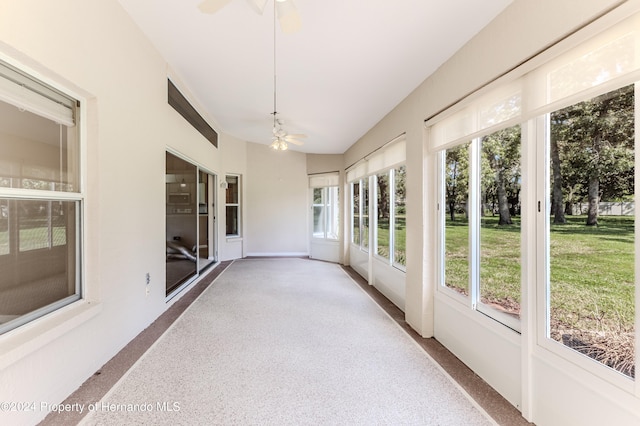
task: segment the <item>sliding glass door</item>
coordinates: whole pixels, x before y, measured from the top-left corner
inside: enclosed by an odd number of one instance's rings
[[[173,154],[166,152],[166,296],[171,295],[216,261],[216,251],[214,233],[215,206],[214,201],[215,176],[201,170],[193,164]]]
[[[216,176],[199,170],[198,195],[198,232],[199,236],[198,249],[198,262],[199,272],[203,271],[215,263],[216,259],[215,216],[215,201]]]
[[[615,370],[627,377],[635,377],[635,138],[634,85],[629,85],[552,112],[546,119],[548,127],[546,165],[549,177],[546,185],[549,216],[546,225],[544,249],[548,270],[546,280],[546,338]]]

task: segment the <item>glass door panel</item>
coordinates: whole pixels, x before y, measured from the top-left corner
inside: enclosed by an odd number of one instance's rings
[[[480,160],[480,236],[479,301],[495,311],[504,313],[514,318],[519,318],[521,294],[520,240],[521,140],[520,125],[495,132],[481,139]]]
[[[198,239],[197,229],[198,211],[198,199],[197,170],[196,166],[170,153],[166,153],[166,289],[166,295],[170,294],[197,273]]]
[[[631,85],[551,113],[548,158],[550,181],[548,187],[550,210],[547,227],[548,278],[547,337],[583,355],[601,363],[629,377],[635,377],[634,351],[635,329],[634,325],[635,307],[635,207],[634,169],[635,159],[634,124],[634,87]]]
[[[326,230],[325,227],[326,223],[325,214],[325,188],[313,188],[313,238],[325,238],[325,234]]]
[[[215,176],[207,173],[203,171],[199,171],[198,190],[198,231],[199,235],[198,258],[198,269],[200,272],[206,269],[215,263],[216,259],[215,240],[213,230],[215,229],[214,224],[215,206],[213,202],[215,199],[213,192],[215,185]]]

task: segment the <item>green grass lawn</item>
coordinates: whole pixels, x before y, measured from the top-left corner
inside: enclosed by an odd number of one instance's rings
[[[26,251],[44,248],[48,248],[50,245],[48,234],[48,228],[44,227],[37,227],[33,228],[29,228],[21,229],[19,234],[20,248],[19,246],[20,251]],[[51,228],[52,236],[52,242],[54,246],[66,244],[66,227],[55,226]],[[10,244],[8,231],[0,231],[0,255],[9,254],[10,252]]]
[[[550,250],[550,281],[551,307],[561,317],[572,321],[576,319],[596,315],[600,317],[615,316],[623,328],[632,328],[634,319],[634,217],[600,217],[598,227],[586,227],[584,216],[567,217],[567,225],[551,225]],[[520,301],[520,226],[516,219],[514,225],[498,226],[496,217],[482,218],[481,241],[481,293],[491,299],[500,300],[505,298]],[[463,217],[458,217],[455,222],[446,221],[446,284],[466,293],[468,286],[468,225]]]
[[[612,346],[619,340],[628,357],[632,357],[633,343],[629,337],[634,331],[634,252],[634,217],[603,216],[598,219],[599,225],[594,227],[585,226],[586,216],[567,216],[567,224],[551,225],[550,238],[550,279],[551,337],[557,340],[575,338],[594,344],[603,341]],[[480,286],[481,300],[514,315],[519,313],[521,289],[520,280],[520,225],[516,219],[514,225],[499,226],[497,217],[482,217],[480,245]],[[469,271],[468,222],[461,214],[455,221],[446,220],[446,244],[445,279],[446,285],[464,294],[468,293]]]
[[[394,262],[402,265],[406,265],[406,217],[398,215],[395,222],[395,239]],[[377,254],[384,257],[389,257],[390,253],[389,241],[390,237],[389,224],[389,218],[377,219],[378,226],[377,231]]]
[[[600,217],[598,227],[588,227],[584,225],[585,217],[567,217],[567,225],[552,225],[550,242],[551,264],[550,290],[553,314],[560,321],[568,325],[579,326],[589,323],[600,332],[612,327],[625,331],[634,330],[634,217]]]

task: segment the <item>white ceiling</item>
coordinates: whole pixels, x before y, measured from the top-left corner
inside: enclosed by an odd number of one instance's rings
[[[285,34],[277,27],[276,40],[277,110],[287,132],[308,134],[303,147],[289,146],[295,150],[311,153],[342,153],[370,129],[453,54],[507,6],[513,0],[295,0],[302,23],[302,30],[293,34]],[[246,141],[269,144],[272,136],[274,97],[274,57],[273,4],[270,0],[263,15],[258,15],[245,0],[234,0],[214,15],[202,14],[197,7],[201,0],[118,0],[150,39],[198,102],[215,121],[215,129]]]

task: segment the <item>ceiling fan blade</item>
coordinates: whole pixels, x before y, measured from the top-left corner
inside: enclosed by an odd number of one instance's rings
[[[302,139],[307,138],[307,135],[303,134],[288,134],[287,137],[291,138]]]
[[[246,0],[255,12],[261,15],[263,14],[266,6],[267,0]]]
[[[304,142],[293,139],[285,139],[285,142],[300,146],[304,144]]]
[[[299,14],[293,0],[273,0],[276,1],[276,10],[279,22],[284,33],[293,33],[299,31],[301,27],[301,22]]]
[[[197,6],[201,12],[209,14],[213,14],[217,12],[233,0],[205,0]]]

